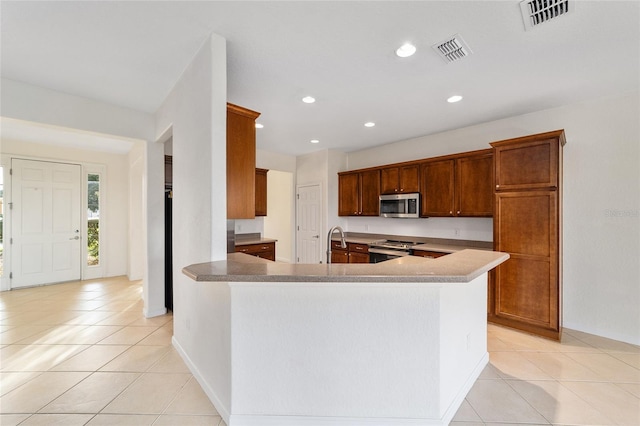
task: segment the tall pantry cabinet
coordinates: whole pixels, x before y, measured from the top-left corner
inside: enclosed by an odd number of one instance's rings
[[[566,144],[563,130],[519,138],[490,143],[494,150],[495,183],[494,190],[495,203],[494,212],[494,250],[510,253],[510,259],[495,269],[495,281],[489,287],[489,321],[508,326],[560,341],[562,329],[561,297],[562,281],[562,147]]]

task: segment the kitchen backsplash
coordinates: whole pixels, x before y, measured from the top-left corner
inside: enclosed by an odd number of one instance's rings
[[[493,242],[493,218],[434,218],[400,219],[373,217],[349,217],[345,231],[361,233],[386,234],[409,236],[417,236],[437,238],[469,240]]]
[[[264,235],[264,217],[258,217],[254,219],[235,219],[235,233],[238,234],[259,233],[260,235]]]

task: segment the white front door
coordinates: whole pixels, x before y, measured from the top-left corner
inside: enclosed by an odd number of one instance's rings
[[[297,263],[317,264],[322,262],[322,257],[321,253],[322,247],[320,231],[321,229],[321,212],[322,202],[320,184],[299,186],[297,192]]]
[[[12,159],[12,215],[11,236],[12,240],[11,281],[12,288],[75,280],[81,279],[81,165],[16,159]]]

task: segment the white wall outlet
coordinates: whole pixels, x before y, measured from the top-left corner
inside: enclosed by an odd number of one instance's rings
[[[454,235],[456,236],[460,236],[460,229],[458,228],[454,228]]]
[[[369,225],[367,224],[365,224],[364,229],[365,227],[365,231],[369,231]]]

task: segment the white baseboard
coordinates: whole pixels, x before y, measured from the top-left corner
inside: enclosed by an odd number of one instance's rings
[[[422,419],[392,418],[374,418],[352,417],[322,417],[300,416],[260,416],[238,415],[232,415],[228,425],[231,426],[346,426],[437,426],[446,426],[449,424],[440,420]]]
[[[154,310],[149,310],[149,311],[145,309],[142,314],[147,318],[151,318],[153,317],[165,315],[167,311],[166,307],[162,307],[162,308]]]
[[[476,381],[486,366],[489,362],[489,354],[487,351],[475,367],[454,399],[445,412],[442,418],[443,425],[448,425],[453,418]]]
[[[183,349],[175,337],[174,335],[172,338],[172,344],[178,352],[185,363],[202,388],[203,390],[227,425],[231,426],[230,418],[230,414],[227,407],[220,400],[217,395],[205,380],[201,373]]]

